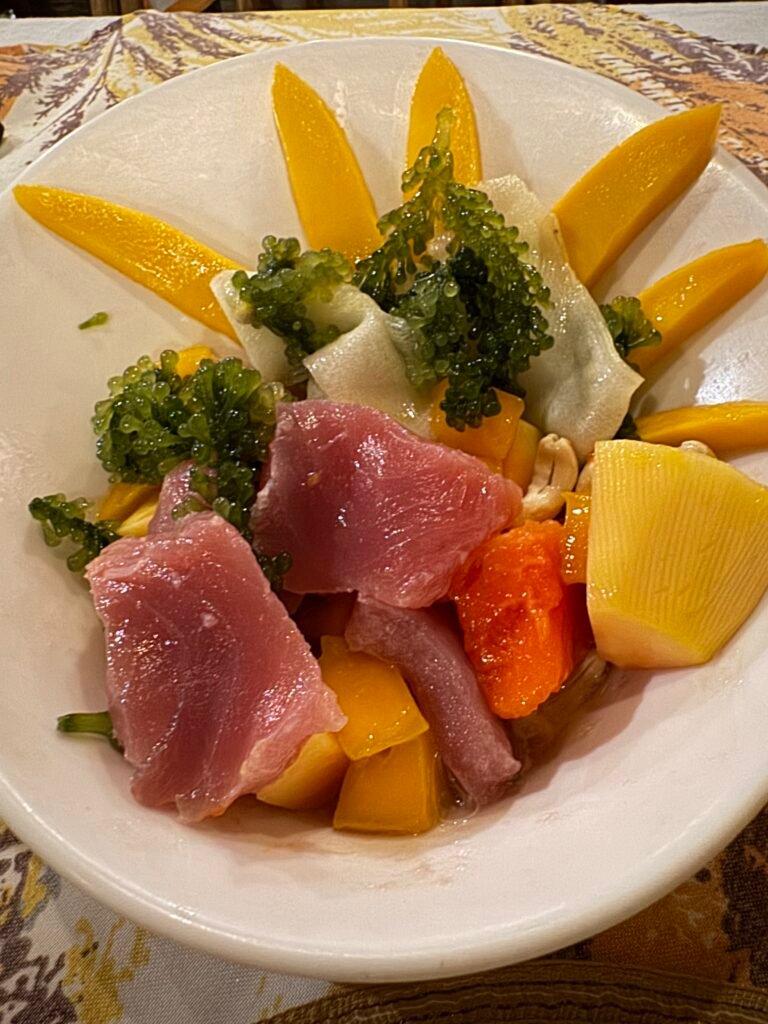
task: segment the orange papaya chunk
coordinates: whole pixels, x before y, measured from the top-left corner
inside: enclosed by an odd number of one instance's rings
[[[502,718],[519,718],[531,713],[552,693],[559,689],[574,668],[574,609],[561,574],[561,550],[564,534],[564,526],[554,521],[526,523],[488,541],[480,547],[454,581],[452,591],[464,637],[464,645],[492,710]]]

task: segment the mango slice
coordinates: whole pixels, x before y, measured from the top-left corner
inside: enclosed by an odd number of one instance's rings
[[[257,797],[260,801],[276,806],[296,810],[310,810],[328,805],[335,797],[338,792],[349,763],[337,739],[337,734],[326,732],[313,735],[304,743],[296,760],[286,768],[279,778],[258,792]]]
[[[484,418],[480,426],[476,428],[470,427],[460,431],[447,426],[444,411],[439,407],[447,389],[447,382],[442,382],[436,389],[431,415],[431,427],[434,440],[486,460],[502,463],[510,449],[514,440],[519,422],[524,410],[524,402],[520,398],[497,389],[497,394],[501,407],[500,414]]]
[[[358,162],[342,129],[320,96],[298,76],[281,64],[275,70],[272,91],[274,113],[295,202],[309,246],[313,249],[328,247],[354,259],[369,255],[381,243],[375,207]]]
[[[446,107],[451,108],[454,114],[451,138],[454,161],[454,176],[459,183],[474,187],[482,178],[480,148],[474,108],[465,83],[458,70],[440,47],[433,50],[425,63],[415,86],[411,104],[407,151],[406,167],[412,167],[421,149],[431,143],[435,133],[437,115]]]
[[[347,757],[354,761],[371,756],[381,751],[410,741],[427,730],[428,725],[415,703],[401,674],[396,667],[366,654],[351,651],[343,638],[335,636],[322,637],[320,664],[324,682],[336,693],[340,706],[348,721],[338,734],[339,742]]]
[[[198,369],[203,360],[216,360],[217,356],[209,346],[205,345],[191,346],[179,351],[176,369],[177,374],[182,377],[193,375]]]
[[[118,482],[111,486],[98,506],[97,519],[121,522],[134,512],[147,501],[156,499],[159,492],[159,486],[137,483],[126,483]]]
[[[583,285],[591,288],[641,231],[666,207],[694,182],[710,160],[718,129],[721,107],[716,104],[691,110],[659,120],[638,131],[608,153],[583,176],[553,207],[570,264]]]
[[[678,445],[687,440],[696,440],[704,442],[719,456],[736,450],[768,446],[768,402],[746,401],[736,401],[709,405],[685,407],[639,417],[636,421],[637,432],[642,440],[669,445]]]
[[[168,224],[148,215],[96,197],[45,186],[18,185],[14,189],[14,196],[21,207],[41,224],[165,299],[182,312],[236,341],[236,336],[210,289],[210,281],[221,271],[238,269],[237,264]]]
[[[426,732],[407,743],[389,749],[368,758],[352,762],[344,778],[333,821],[334,828],[362,831],[414,834],[429,830],[439,822],[442,775],[440,764],[430,732]]]
[[[503,462],[502,471],[504,476],[514,481],[525,493],[531,481],[539,442],[542,436],[540,431],[525,420],[520,419],[513,443]]]
[[[157,508],[158,500],[156,496],[141,505],[121,523],[116,532],[123,537],[143,537],[147,535],[149,526]]]
[[[566,583],[587,583],[587,558],[591,500],[591,495],[571,492],[565,492],[566,510],[564,525],[565,530],[561,548],[561,574]]]
[[[658,668],[692,665],[708,661],[738,629],[756,606],[768,585],[768,489],[727,464],[697,452],[636,441],[599,441],[595,450],[587,578],[589,616],[600,656],[620,666]]]
[[[641,292],[638,297],[646,316],[661,334],[663,340],[658,345],[638,348],[632,352],[632,360],[644,374],[692,335],[733,305],[757,285],[768,272],[768,245],[760,239],[725,247],[711,252],[674,271]]]

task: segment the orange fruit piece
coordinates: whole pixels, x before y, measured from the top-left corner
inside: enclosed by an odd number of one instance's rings
[[[759,238],[749,242],[728,246],[711,252],[675,270],[641,292],[638,297],[645,315],[662,335],[661,344],[633,349],[632,360],[645,375],[654,365],[686,341],[689,337],[736,303],[761,281],[768,272],[768,244]]]
[[[485,417],[479,427],[468,427],[463,430],[457,430],[447,425],[445,415],[440,406],[447,389],[447,382],[442,382],[437,386],[431,412],[432,437],[438,442],[485,460],[491,460],[500,466],[512,446],[524,408],[524,401],[520,398],[496,388],[496,392],[501,408],[498,414]]]
[[[589,494],[566,492],[566,509],[562,550],[562,574],[565,582],[585,584],[587,579],[587,562],[590,506],[591,498]]]
[[[238,270],[237,264],[168,224],[148,215],[96,197],[45,186],[17,185],[14,190],[15,199],[26,212],[45,227],[78,246],[168,301],[181,311],[216,331],[237,340],[231,327],[209,287],[211,279],[222,270]]]
[[[502,718],[521,718],[531,713],[565,682],[574,666],[577,635],[574,596],[561,577],[561,549],[565,528],[557,522],[530,522],[489,540],[477,551],[455,580],[452,593],[463,632],[465,649],[492,710]]]
[[[636,424],[638,435],[643,441],[675,446],[687,440],[697,440],[707,444],[718,456],[737,450],[764,447],[768,447],[768,402],[743,400],[709,405],[685,407],[651,414],[638,418]]]
[[[412,167],[421,149],[431,143],[435,133],[437,114],[446,107],[451,108],[454,114],[451,138],[451,147],[454,159],[454,176],[459,183],[469,186],[475,186],[482,178],[480,148],[474,108],[465,83],[460,72],[439,46],[433,50],[425,63],[415,86],[411,103],[409,129],[407,144],[407,167]]]
[[[277,65],[272,86],[273,109],[294,198],[309,246],[313,249],[327,247],[340,252],[350,259],[366,257],[381,244],[374,203],[357,160],[344,132],[323,100],[307,83],[283,65]]]
[[[553,207],[571,267],[584,285],[590,288],[636,237],[655,217],[693,183],[709,162],[718,131],[721,106],[716,104],[690,110],[656,121],[637,132],[609,152],[584,175]]]

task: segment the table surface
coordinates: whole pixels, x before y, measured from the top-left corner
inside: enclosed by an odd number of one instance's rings
[[[715,3],[686,3],[648,5],[640,4],[628,6],[624,9],[640,12],[654,18],[666,20],[691,31],[727,42],[768,45],[768,0],[733,0],[733,2]],[[113,17],[83,18],[0,19],[0,45],[32,43],[66,44],[84,39],[93,31],[113,21]]]

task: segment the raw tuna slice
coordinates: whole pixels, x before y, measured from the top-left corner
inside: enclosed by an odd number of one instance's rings
[[[106,629],[108,702],[116,733],[134,770],[132,792],[141,803],[155,807],[175,803],[183,820],[192,822],[223,812],[240,794],[256,792],[279,776],[311,734],[340,729],[346,721],[333,694],[322,682],[318,664],[278,598],[273,594],[250,548],[234,528],[212,512],[186,517],[175,531],[117,541],[90,563],[87,573],[97,612]]]
[[[148,528],[149,534],[156,534],[170,530],[174,531],[178,529],[183,521],[184,517],[177,519],[173,516],[174,509],[188,497],[193,496],[201,501],[200,496],[190,490],[189,475],[194,464],[189,460],[181,463],[168,473],[163,480],[156,510]]]
[[[346,629],[346,637],[350,647],[396,664],[409,684],[414,697],[431,727],[441,757],[460,785],[478,805],[485,805],[500,797],[520,768],[503,727],[490,711],[480,690],[472,668],[450,623],[438,610],[416,610],[396,608],[371,600],[358,600]]]
[[[427,606],[446,595],[453,573],[486,538],[510,524],[520,508],[520,490],[515,484],[490,471],[478,460],[454,449],[422,440],[377,409],[319,400],[280,405],[276,430],[270,449],[267,482],[258,495],[252,524],[256,546],[270,556],[287,550],[293,563],[285,578],[287,589],[297,593],[327,593],[355,591],[393,605],[417,608]]]

